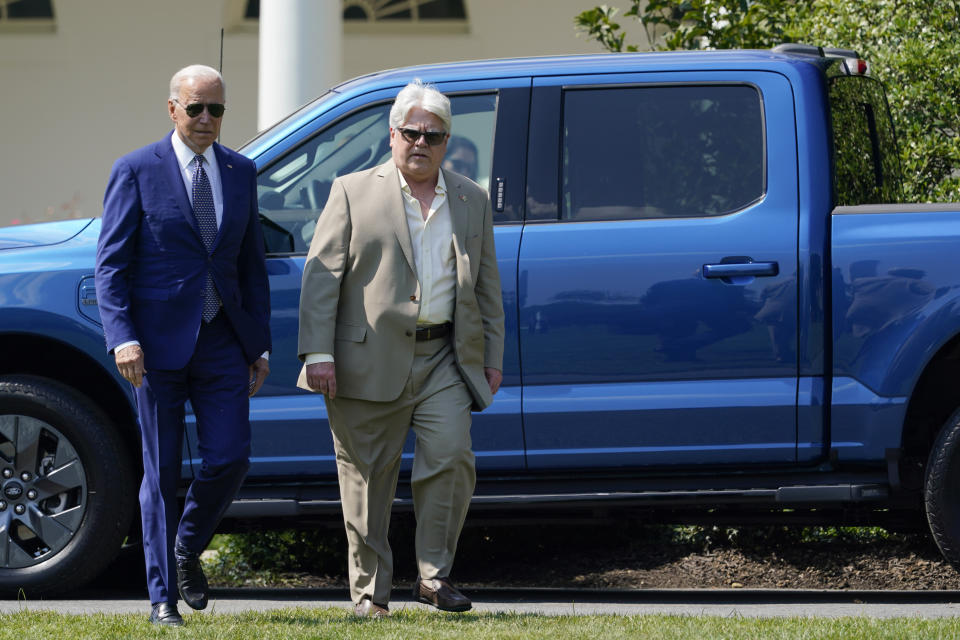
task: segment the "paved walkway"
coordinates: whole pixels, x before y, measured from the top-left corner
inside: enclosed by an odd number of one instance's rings
[[[960,616],[960,592],[893,592],[734,590],[683,590],[576,592],[564,590],[508,591],[483,591],[466,589],[466,593],[474,598],[474,612],[503,612],[550,615],[608,614],[633,615],[659,614],[764,617],[800,616],[815,617],[866,616],[881,618],[905,616],[931,618]],[[200,615],[301,607],[339,607],[350,610],[346,591],[337,589],[213,589],[209,608]],[[52,610],[68,614],[109,613],[147,613],[150,605],[144,597],[102,590],[89,590],[69,598],[48,598],[21,601],[11,600],[0,601],[0,612]],[[429,608],[398,593],[391,605],[392,610]],[[181,614],[194,613],[181,603]]]

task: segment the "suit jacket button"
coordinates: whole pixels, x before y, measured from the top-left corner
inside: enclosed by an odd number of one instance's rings
[[[413,332],[410,330],[406,330],[405,333],[406,336],[409,337],[413,336]]]
[[[416,302],[416,300],[417,300],[415,295],[411,295],[409,299],[411,300],[409,301]]]

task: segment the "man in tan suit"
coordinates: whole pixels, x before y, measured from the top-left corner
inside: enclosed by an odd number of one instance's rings
[[[413,597],[447,611],[466,611],[472,603],[448,581],[457,543],[474,488],[475,474],[470,434],[471,411],[488,407],[502,380],[504,317],[488,194],[466,177],[440,169],[451,127],[450,101],[433,87],[415,80],[399,93],[390,113],[391,160],[377,167],[338,178],[319,219],[304,269],[300,308],[299,356],[305,363],[297,385],[324,394],[337,457],[342,505],[349,546],[348,569],[356,615],[386,617],[392,580],[392,556],[387,535],[404,442],[410,427],[416,434],[416,450],[411,480],[417,526],[416,549],[419,572]]]

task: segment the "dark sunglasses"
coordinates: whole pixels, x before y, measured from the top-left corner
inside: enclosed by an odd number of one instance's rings
[[[199,103],[193,103],[186,105],[182,105],[178,100],[174,99],[174,102],[181,105],[188,116],[191,118],[197,117],[206,109],[212,117],[217,118],[222,117],[225,111],[225,105],[220,103],[211,103],[207,104]]]
[[[440,131],[420,131],[416,129],[406,128],[397,128],[402,137],[409,143],[416,143],[422,135],[429,146],[436,146],[443,143],[447,136],[446,132]]]

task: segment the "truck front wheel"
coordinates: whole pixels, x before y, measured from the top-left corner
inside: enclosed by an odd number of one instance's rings
[[[77,392],[58,382],[35,376],[0,376],[0,594],[15,595],[22,591],[28,599],[38,594],[70,590],[88,581],[103,569],[119,550],[134,510],[134,478],[127,454],[113,425],[98,407]]]

